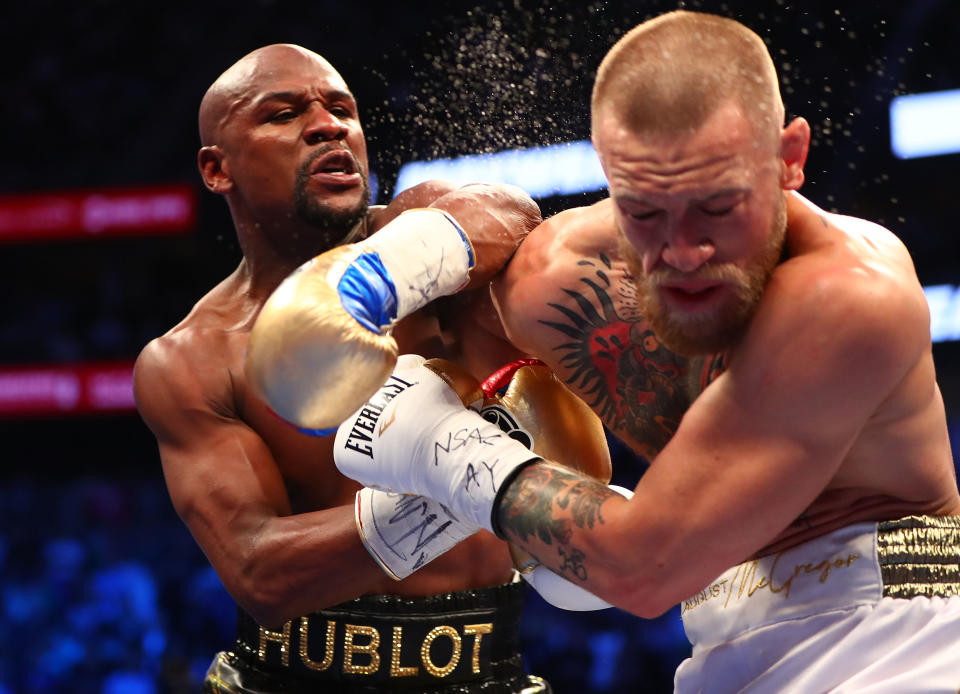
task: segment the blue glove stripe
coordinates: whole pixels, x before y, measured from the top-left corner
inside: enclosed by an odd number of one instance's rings
[[[397,299],[396,288],[378,254],[374,253],[363,253],[349,265],[336,287],[344,309],[363,326],[373,333],[381,334],[381,326],[388,326],[397,316]]]
[[[473,248],[466,234],[457,222],[448,214],[444,213],[444,217],[453,225],[459,234],[468,255],[468,268],[471,269],[475,266],[475,257]]]
[[[302,427],[297,427],[297,430],[301,433],[312,436],[321,437],[329,436],[336,433],[339,427],[335,427],[327,429],[314,429]]]

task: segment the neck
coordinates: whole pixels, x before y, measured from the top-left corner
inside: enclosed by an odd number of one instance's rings
[[[312,230],[265,229],[264,225],[237,223],[237,233],[244,259],[242,264],[248,285],[248,294],[262,303],[293,270],[317,255],[330,249],[314,241]],[[333,235],[343,240],[336,245],[352,243],[365,237],[368,220],[365,218],[351,230],[339,231]]]

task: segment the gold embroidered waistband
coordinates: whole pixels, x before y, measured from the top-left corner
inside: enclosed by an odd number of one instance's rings
[[[877,532],[877,550],[885,596],[900,598],[947,596],[960,594],[960,516],[909,516],[898,520],[879,522]]]
[[[264,671],[322,683],[336,692],[350,684],[402,687],[404,691],[424,691],[438,685],[465,683],[524,674],[519,654],[519,624],[526,584],[520,580],[511,584],[414,598],[386,595],[361,597],[284,623],[282,630],[266,629],[241,610],[238,616],[238,635],[233,652],[240,661]]]

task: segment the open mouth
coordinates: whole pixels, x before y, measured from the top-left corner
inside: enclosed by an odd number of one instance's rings
[[[676,283],[661,284],[659,288],[661,294],[668,303],[683,309],[695,309],[705,305],[721,293],[724,287],[723,283],[713,281],[709,282],[703,281],[698,282]]]
[[[360,176],[356,162],[349,152],[343,149],[337,149],[320,156],[310,165],[310,173],[311,177],[327,184],[343,184],[352,185],[359,182]]]

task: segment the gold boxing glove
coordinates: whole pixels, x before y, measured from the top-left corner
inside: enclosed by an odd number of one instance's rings
[[[500,369],[479,385],[472,377],[459,367],[445,360],[433,359],[424,364],[442,378],[457,393],[464,405],[475,407],[482,400],[481,415],[543,458],[566,466],[608,484],[612,474],[611,461],[602,424],[596,414],[561,382],[546,365],[535,359],[519,360]],[[562,609],[581,611],[603,609],[611,605],[583,588],[553,573],[525,551],[510,543],[509,547],[514,564],[520,574],[547,602]],[[631,492],[617,489],[629,497]]]
[[[496,423],[510,436],[522,442],[539,456],[589,476],[605,484],[609,484],[612,474],[612,465],[601,420],[584,402],[570,391],[543,362],[535,359],[522,359],[507,365],[490,376],[480,385],[486,397],[480,415],[489,421]],[[531,555],[511,544],[510,549],[516,568],[523,574],[534,570],[540,564]]]

